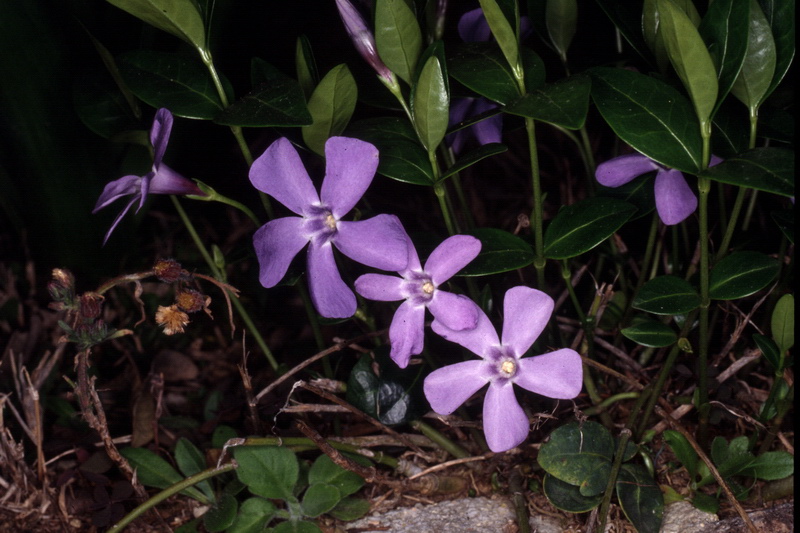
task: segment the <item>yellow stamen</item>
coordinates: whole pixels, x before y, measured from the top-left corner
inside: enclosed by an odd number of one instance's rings
[[[426,281],[422,286],[422,291],[426,293],[427,294],[432,294],[434,291],[434,286],[431,281]]]
[[[326,217],[324,222],[327,227],[332,230],[336,230],[336,221],[332,214],[329,213]]]
[[[501,367],[501,371],[506,374],[510,375],[514,373],[516,369],[516,363],[510,360],[507,360],[502,363]]]

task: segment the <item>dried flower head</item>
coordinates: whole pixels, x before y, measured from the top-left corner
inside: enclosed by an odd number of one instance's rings
[[[82,319],[87,320],[93,320],[98,318],[102,310],[102,304],[104,297],[100,294],[93,292],[87,292],[80,295],[78,303],[79,303],[79,312]]]
[[[153,268],[154,275],[161,281],[165,283],[171,283],[188,278],[188,272],[184,270],[180,264],[173,259],[161,259],[156,262]]]
[[[189,318],[187,314],[179,309],[175,304],[168,307],[159,306],[155,317],[157,324],[158,324],[164,327],[164,334],[171,335],[183,332],[185,327],[189,322]]]
[[[197,291],[190,289],[182,289],[175,295],[175,303],[179,309],[187,313],[192,313],[207,308],[211,298]]]

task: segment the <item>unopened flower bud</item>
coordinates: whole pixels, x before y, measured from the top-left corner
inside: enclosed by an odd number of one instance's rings
[[[360,55],[366,60],[377,73],[384,83],[389,86],[397,86],[397,80],[394,74],[383,62],[380,58],[377,51],[375,39],[373,34],[366,24],[365,20],[354,5],[348,0],[336,0],[336,4],[341,18],[345,26],[347,32]]]
[[[193,313],[205,308],[208,304],[209,298],[197,291],[189,289],[183,289],[176,294],[175,299],[175,303],[179,309],[187,313]]]
[[[159,259],[153,267],[153,271],[156,277],[161,281],[167,283],[171,283],[187,278],[187,273],[178,262],[172,259]]]
[[[87,320],[93,320],[99,317],[102,310],[102,302],[105,298],[101,295],[94,292],[86,292],[79,296],[79,310],[81,318]]]
[[[185,327],[189,322],[189,318],[187,314],[179,309],[175,304],[168,307],[159,306],[155,317],[157,324],[163,326],[165,334],[170,335],[183,332]]]
[[[74,276],[67,270],[57,268],[52,271],[52,279],[47,286],[49,292],[55,303],[51,303],[50,307],[57,310],[70,309],[74,309],[76,304],[75,299],[75,293],[74,289],[75,281]]]

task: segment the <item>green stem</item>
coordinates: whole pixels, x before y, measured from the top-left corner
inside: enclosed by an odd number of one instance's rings
[[[245,439],[243,446],[285,446],[292,449],[302,448],[305,449],[319,449],[316,443],[312,440],[306,437],[252,437]],[[337,450],[364,456],[380,464],[396,469],[399,463],[397,459],[382,452],[374,452],[365,448],[365,447],[329,439],[324,439],[328,445]]]
[[[446,190],[443,182],[437,182],[434,186],[434,191],[440,206],[446,227],[449,235],[454,235],[457,233],[451,215],[446,197]]]
[[[567,260],[562,260],[562,277],[564,280],[571,300],[581,323],[585,322],[586,316],[582,310],[581,306],[571,282],[571,272],[570,272]]]
[[[718,261],[725,256],[733,236],[736,226],[738,217],[742,207],[748,189],[740,186],[731,213],[730,218],[727,224],[725,233],[715,256],[715,260]]]
[[[525,121],[530,158],[533,195],[533,210],[530,218],[533,226],[534,246],[534,264],[537,274],[538,289],[544,290],[545,286],[545,282],[544,271],[546,263],[546,259],[543,252],[543,204],[541,190],[537,143],[536,144],[535,121],[531,118],[526,118]]]
[[[471,456],[468,452],[446,437],[438,431],[426,423],[420,420],[413,420],[410,424],[414,429],[420,432],[449,453],[459,459]]]
[[[583,411],[584,415],[589,416],[594,416],[604,411],[613,404],[622,400],[638,398],[640,397],[640,393],[635,391],[620,393],[609,397],[596,405],[588,408]]]

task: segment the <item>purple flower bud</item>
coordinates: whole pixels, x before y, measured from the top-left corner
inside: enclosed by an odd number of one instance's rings
[[[351,39],[359,53],[372,67],[382,79],[385,84],[392,86],[397,86],[397,80],[394,74],[383,62],[378,55],[374,36],[371,30],[368,28],[364,19],[355,6],[348,0],[336,0],[336,4],[341,18]]]

